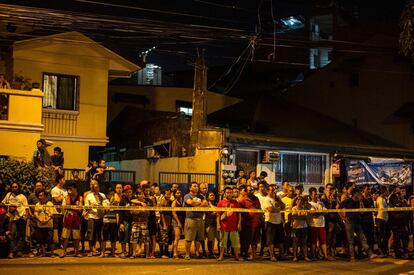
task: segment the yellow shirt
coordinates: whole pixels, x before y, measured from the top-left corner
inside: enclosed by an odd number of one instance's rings
[[[40,228],[53,228],[53,220],[54,206],[52,202],[48,201],[44,204],[41,204],[39,201],[35,206],[35,213],[34,211],[36,218],[36,226]],[[46,223],[42,223],[42,222],[48,220],[48,222]]]
[[[288,217],[290,213],[291,215],[291,213],[290,209],[291,210],[293,206],[293,198],[290,198],[286,196],[282,198],[282,201],[285,205],[285,210],[286,212],[284,214],[285,222],[288,222]]]

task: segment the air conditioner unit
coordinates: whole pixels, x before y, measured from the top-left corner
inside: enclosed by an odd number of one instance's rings
[[[266,150],[261,152],[262,158],[262,163],[270,163],[275,162],[279,160],[280,154],[278,151],[270,151]]]

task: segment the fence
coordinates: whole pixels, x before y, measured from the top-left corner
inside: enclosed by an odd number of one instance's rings
[[[192,182],[207,183],[209,191],[217,192],[218,182],[218,178],[216,174],[212,173],[196,173],[174,172],[159,172],[159,177],[158,181],[160,185],[161,189],[169,188],[172,183],[178,183],[183,194],[188,193],[189,189],[189,184]]]
[[[134,186],[136,183],[136,171],[115,170],[110,171],[105,171],[103,175],[101,175],[99,179],[100,185],[100,192],[106,193],[109,187],[114,187],[116,183],[127,184],[131,184]],[[79,180],[85,180],[87,175],[84,169],[76,169],[72,168],[66,169],[65,167],[64,172],[64,177],[66,181],[74,180],[73,175],[73,171],[79,171]]]
[[[77,135],[77,125],[78,115],[68,112],[57,113],[50,110],[44,110],[42,114],[42,123],[44,126],[44,134],[63,135]]]

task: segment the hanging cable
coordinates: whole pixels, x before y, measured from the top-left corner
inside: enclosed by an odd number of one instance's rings
[[[273,26],[273,48],[272,61],[275,61],[276,53],[276,24],[274,16],[273,7],[273,0],[270,1],[271,5],[271,14]]]

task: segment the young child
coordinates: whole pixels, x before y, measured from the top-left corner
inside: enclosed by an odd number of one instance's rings
[[[41,250],[41,256],[45,258],[46,250],[46,245],[50,243],[51,254],[53,258],[54,254],[54,243],[52,242],[53,236],[53,214],[54,210],[53,203],[47,200],[47,197],[44,190],[38,193],[39,202],[36,204],[34,213],[36,222],[35,235],[37,241],[40,246]]]
[[[74,250],[76,258],[83,256],[79,252],[80,229],[81,225],[81,215],[82,209],[68,209],[65,214],[64,219],[62,235],[63,243],[63,251],[60,257],[62,258],[66,256],[66,253],[69,239],[71,235],[74,243]],[[64,199],[63,204],[64,205],[82,206],[82,202],[83,200],[82,196],[78,195],[77,189],[74,183],[69,185],[68,192],[68,196]]]
[[[292,226],[294,239],[293,240],[293,253],[294,255],[293,262],[298,260],[297,256],[298,248],[299,243],[304,256],[304,261],[310,261],[307,255],[307,231],[308,227],[307,220],[307,213],[303,211],[304,209],[305,200],[302,196],[298,196],[294,201],[294,205],[292,209]]]

